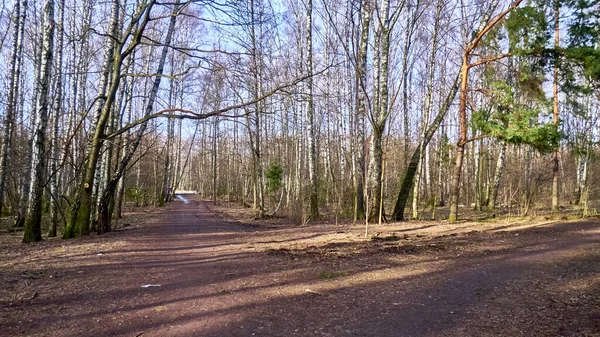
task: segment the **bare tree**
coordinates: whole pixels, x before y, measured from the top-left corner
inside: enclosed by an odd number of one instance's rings
[[[316,137],[314,109],[313,84],[313,43],[312,39],[313,4],[312,0],[307,0],[306,8],[307,10],[306,21],[306,50],[307,72],[308,76],[307,83],[307,126],[308,148],[308,162],[309,170],[310,192],[310,218],[313,220],[319,220],[318,189],[318,159],[316,145],[317,140]]]
[[[37,101],[34,114],[35,122],[35,131],[32,146],[31,173],[30,186],[29,204],[25,222],[25,229],[23,242],[41,241],[42,199],[45,183],[46,150],[45,145],[49,106],[49,91],[53,57],[55,21],[54,20],[54,0],[46,0],[44,7],[41,51],[40,76],[38,79],[38,90]]]
[[[15,119],[15,113],[20,87],[22,54],[23,52],[24,30],[27,8],[27,1],[21,1],[16,1],[13,16],[14,27],[13,34],[13,42],[10,66],[10,78],[9,89],[7,95],[7,100],[6,113],[4,121],[4,126],[0,167],[0,215],[2,212],[2,208],[4,201],[5,188],[11,157],[12,140],[13,136]]]

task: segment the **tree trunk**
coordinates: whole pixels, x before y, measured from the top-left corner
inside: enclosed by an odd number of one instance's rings
[[[370,145],[370,153],[369,178],[370,194],[369,199],[371,203],[369,214],[369,220],[376,220],[383,216],[384,212],[382,193],[383,154],[382,139],[384,134],[387,121],[389,114],[388,108],[389,104],[388,99],[389,59],[391,28],[389,14],[389,0],[383,0],[381,6],[382,6],[379,18],[379,25],[375,35],[375,45],[374,52],[376,53],[375,62],[375,89],[373,112],[373,116],[371,116],[372,128],[372,133]]]
[[[123,57],[132,52],[135,48],[140,43],[143,32],[150,19],[150,12],[156,0],[150,0],[139,13],[139,17],[143,17],[138,27],[133,34],[132,40],[125,54],[122,54],[123,44],[114,45],[114,39],[109,38],[109,44],[104,59],[108,59],[103,68],[103,76],[108,77],[112,68],[112,83],[105,97],[105,101],[100,114],[99,114],[91,142],[90,150],[86,162],[84,176],[84,181],[80,189],[79,194],[80,206],[78,210],[73,210],[76,214],[75,233],[81,235],[85,235],[89,234],[89,229],[92,200],[92,190],[95,180],[95,176],[101,148],[104,142],[105,130],[106,125],[110,116],[110,111],[115,100],[116,93],[120,83],[121,77],[121,69],[123,61]],[[118,15],[120,7],[118,1],[114,0],[111,12],[111,21],[110,25],[113,36],[117,36],[117,29],[119,25]],[[108,199],[104,201],[108,208]],[[111,192],[111,195],[114,191],[114,186]]]
[[[511,3],[508,9],[504,11],[491,20],[489,20],[490,15],[497,6],[499,1],[495,0],[491,3],[480,24],[480,29],[478,29],[471,40],[467,44],[464,51],[461,69],[461,79],[459,109],[459,139],[457,144],[454,173],[452,179],[452,189],[450,197],[450,212],[448,222],[456,222],[458,218],[458,205],[464,153],[467,140],[467,119],[466,112],[468,89],[468,80],[470,68],[478,64],[470,64],[470,56],[487,33],[507,15],[510,11],[519,6],[522,0],[517,0]],[[488,63],[484,62],[478,65]]]
[[[54,0],[47,0],[44,5],[44,26],[42,30],[42,39],[41,70],[38,82],[39,91],[37,98],[36,111],[31,115],[35,116],[36,125],[32,146],[31,175],[30,186],[29,205],[25,222],[24,243],[42,240],[41,231],[42,203],[45,181],[45,145],[49,106],[48,97],[52,67],[54,40]]]
[[[507,145],[504,141],[499,152],[494,176],[493,180],[491,184],[490,197],[488,201],[487,207],[487,211],[495,215],[495,212],[497,197],[502,175],[503,170],[505,165],[505,161]]]
[[[400,221],[404,221],[404,211],[412,188],[413,188],[415,175],[417,171],[422,146],[418,146],[413,153],[410,160],[403,179],[392,216],[392,220]],[[426,146],[431,140],[433,136],[442,123],[458,91],[460,80],[460,74],[456,78],[444,102],[437,115],[428,128],[421,142]]]
[[[368,5],[368,1],[363,0],[361,4],[362,23],[356,73],[356,132],[356,158],[354,180],[355,195],[354,208],[354,221],[364,219],[365,215],[364,189],[365,177],[365,121],[367,101],[366,97],[367,83],[367,72],[368,50],[369,31],[371,15],[371,10]]]
[[[431,53],[429,63],[429,70],[427,84],[425,104],[423,114],[421,138],[418,161],[414,186],[413,192],[412,211],[413,209],[412,219],[419,219],[418,207],[421,175],[423,170],[423,162],[429,140],[425,142],[425,138],[429,124],[431,107],[433,99],[433,95],[435,75],[435,63],[437,54],[436,52],[438,48],[437,44],[440,22],[444,1],[438,0],[435,17],[434,27],[432,35],[432,42]]]
[[[382,138],[383,130],[373,128],[370,143],[370,159],[369,168],[370,166],[369,184],[371,192],[369,199],[370,203],[369,222],[379,219],[380,215],[382,181],[381,181],[383,166],[382,168],[383,157]]]
[[[19,179],[20,186],[19,187],[20,194],[19,201],[19,207],[15,226],[20,228],[24,226],[27,213],[30,190],[31,167],[33,142],[33,135],[27,134],[27,144],[23,149],[26,165]],[[38,33],[39,27],[36,22],[35,35],[33,40],[34,48],[33,66],[34,80],[33,91],[31,97],[31,105],[32,109],[36,109],[39,90],[39,80],[41,76],[42,39],[43,33]],[[20,94],[22,98],[21,105],[20,125],[24,125],[25,121],[24,116],[24,91],[21,91]],[[30,130],[36,130],[36,115],[32,114],[30,117]]]
[[[402,87],[403,103],[402,107],[403,113],[403,143],[404,147],[403,156],[403,162],[405,169],[409,164],[409,159],[408,155],[411,141],[410,140],[410,127],[409,102],[410,90],[409,85],[411,81],[409,66],[410,51],[414,42],[413,37],[415,30],[419,8],[421,4],[421,0],[417,0],[413,8],[413,12],[408,14],[409,16],[406,30],[406,34],[404,38],[403,57],[401,69],[402,79]]]
[[[167,135],[165,157],[163,172],[163,178],[161,192],[157,201],[158,206],[164,206],[166,201],[167,203],[170,192],[170,172],[172,164],[171,163],[171,153],[173,149],[173,143],[172,143],[174,135],[173,134],[174,130],[173,126],[174,120],[172,119],[168,119],[167,124]],[[171,77],[169,88],[169,96],[168,107],[170,108],[174,107],[173,103],[174,87],[174,81]],[[171,72],[171,76],[173,76],[173,69]],[[170,65],[173,67],[173,64]]]
[[[109,212],[110,199],[114,194],[119,181],[125,173],[128,165],[135,153],[145,133],[147,127],[148,121],[146,121],[140,125],[135,138],[130,146],[129,146],[112,178],[108,183],[103,193],[100,197],[98,205],[98,227],[99,235],[111,230],[111,216]],[[180,9],[180,0],[176,0],[174,9],[171,17],[170,22],[156,73],[153,85],[146,103],[144,115],[147,116],[152,113],[155,101],[162,77],[165,62],[175,27],[176,19]]]
[[[121,56],[120,50],[122,46],[117,47],[115,41],[112,37],[108,37],[100,79],[97,99],[94,110],[94,122],[88,155],[84,167],[84,171],[82,176],[83,182],[77,192],[78,207],[71,210],[74,214],[70,218],[76,221],[73,223],[67,222],[67,227],[65,233],[66,238],[73,236],[88,235],[90,230],[90,222],[93,205],[93,192],[96,179],[97,164],[100,158],[100,152],[103,143],[104,129],[109,118],[112,106],[119,83]],[[119,1],[113,0],[111,8],[111,16],[109,26],[109,31],[112,36],[117,36],[117,32],[119,24]],[[111,87],[107,94],[107,87],[113,75]]]
[[[218,203],[217,202],[218,196],[218,151],[219,123],[219,118],[215,117],[213,120],[213,126],[212,149],[211,159],[212,173],[212,199],[214,204]]]
[[[117,194],[115,204],[115,218],[118,219],[122,218],[122,207],[124,200],[125,183],[126,169],[125,169],[117,184]],[[127,123],[132,123],[133,97],[135,78],[131,77],[127,86],[127,89],[125,101],[126,102],[125,115],[127,119]],[[121,140],[126,144],[119,156],[117,158],[117,164],[114,171],[117,171],[120,162],[128,152],[128,150],[131,144],[130,141],[131,132],[129,129],[125,136],[121,135]],[[128,69],[133,73],[135,73],[135,66],[136,52],[134,51],[130,57]]]
[[[313,55],[312,32],[312,0],[308,0],[307,6],[306,39],[306,48],[307,74],[309,77],[307,80],[307,125],[308,147],[308,162],[309,170],[310,192],[310,216],[311,220],[319,220],[318,189],[318,161],[316,149],[316,136],[314,111],[313,80],[312,76],[313,72]]]
[[[469,55],[465,52],[463,59],[461,70],[461,80],[459,106],[459,138],[456,149],[455,165],[452,180],[452,188],[450,198],[450,212],[448,220],[450,222],[456,222],[458,215],[458,202],[460,190],[460,185],[464,153],[467,137],[466,105],[467,103],[469,67],[468,61]]]
[[[13,42],[10,69],[11,69],[9,74],[10,80],[6,106],[6,113],[4,121],[4,125],[0,167],[0,217],[2,214],[6,182],[11,161],[11,153],[15,119],[15,112],[19,95],[21,74],[22,55],[24,35],[24,24],[26,19],[27,5],[27,1],[17,0],[15,4],[13,22],[14,20]],[[20,3],[23,2],[22,8]]]
[[[523,197],[524,201],[524,207],[523,216],[527,216],[529,212],[532,200],[531,183],[531,163],[533,155],[533,151],[531,148],[527,148],[526,152],[525,161],[526,159],[525,166],[525,188]]]
[[[552,184],[552,213],[556,213],[559,212],[559,152],[560,146],[559,144],[553,153],[552,157],[553,165],[552,171],[553,175]],[[559,74],[558,63],[555,59],[555,63],[553,71],[553,122],[556,127],[558,127],[559,121],[559,101],[558,78]],[[560,6],[557,0],[554,1],[555,12],[554,10],[555,18],[555,49],[560,48],[560,12],[559,10]]]
[[[581,195],[582,216],[585,217],[589,216],[589,204],[588,206],[589,196],[588,176],[589,168],[589,159],[587,151],[592,151],[591,145],[586,146],[586,153],[582,159],[581,175],[581,179],[579,187]]]
[[[55,237],[57,234],[57,229],[59,213],[60,197],[58,191],[58,182],[59,148],[58,144],[59,138],[59,125],[62,112],[63,87],[62,76],[64,32],[64,0],[59,0],[58,9],[58,25],[57,30],[59,35],[56,53],[56,85],[53,116],[53,123],[51,149],[50,168],[50,186],[51,196],[50,200],[51,222],[48,237]]]
[[[257,102],[254,106],[255,112],[253,121],[249,114],[246,119],[250,140],[250,144],[252,155],[253,208],[256,212],[258,220],[265,217],[265,211],[263,175],[263,152],[261,134],[262,136],[264,105],[262,102]],[[251,24],[250,28],[251,50],[251,71],[253,76],[252,91],[254,99],[262,95],[262,46],[261,42],[262,22],[262,8],[257,14],[255,2],[251,0],[249,5],[250,7]],[[259,29],[257,33],[257,24]]]

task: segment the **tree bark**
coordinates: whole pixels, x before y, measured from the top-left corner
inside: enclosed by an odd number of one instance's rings
[[[413,153],[410,160],[403,179],[401,185],[400,191],[397,198],[394,210],[391,218],[396,221],[404,221],[404,211],[412,188],[413,188],[415,177],[418,167],[419,159],[421,156],[421,146],[418,146]],[[455,79],[453,84],[443,104],[435,118],[429,126],[421,142],[426,146],[431,140],[433,136],[442,123],[457,94],[460,82],[460,74]]]
[[[103,68],[103,76],[112,76],[112,80],[111,85],[105,97],[100,97],[104,102],[101,112],[98,117],[92,138],[89,152],[87,156],[84,175],[84,179],[79,191],[80,208],[72,210],[76,214],[75,233],[79,235],[85,235],[89,234],[89,229],[92,200],[92,190],[95,180],[95,176],[101,148],[104,141],[105,133],[105,128],[110,116],[110,111],[115,100],[116,93],[118,89],[122,75],[121,70],[124,57],[128,56],[140,43],[144,29],[150,20],[150,12],[155,3],[155,0],[151,0],[143,6],[143,7],[129,25],[131,32],[138,21],[140,25],[132,34],[132,38],[129,46],[126,51],[122,52],[123,46],[121,43],[114,45],[114,39],[109,38],[109,46],[106,51],[105,59],[108,59]],[[119,24],[119,1],[113,0],[113,5],[111,11],[110,31],[112,32],[112,36],[118,36],[116,30]]]
[[[502,176],[503,169],[505,165],[506,152],[507,148],[507,143],[503,142],[500,150],[498,156],[495,172],[493,180],[491,184],[490,197],[488,201],[487,208],[487,212],[495,213],[497,197],[500,184]]]
[[[559,212],[559,155],[560,143],[553,153],[552,158],[553,165],[552,172],[553,176],[552,183],[552,213],[556,213]],[[555,63],[553,71],[553,122],[556,127],[558,127],[559,121],[559,99],[558,78],[559,72],[557,59]],[[557,50],[560,46],[560,5],[558,1],[554,1],[555,27],[555,41],[554,46]]]
[[[364,219],[365,215],[364,189],[365,177],[365,122],[367,103],[366,93],[367,79],[368,44],[371,15],[371,10],[368,5],[369,1],[363,0],[361,3],[362,24],[360,36],[360,41],[356,72],[356,146],[356,158],[354,180],[355,195],[354,206],[354,221]]]
[[[309,170],[310,192],[310,217],[313,221],[319,219],[318,190],[318,161],[316,149],[316,136],[314,110],[313,83],[313,54],[312,31],[312,0],[308,0],[307,4],[306,33],[306,50],[307,72],[309,77],[307,80],[307,125],[308,147],[308,162]]]
[[[424,157],[429,140],[425,143],[425,138],[429,124],[431,107],[433,99],[433,95],[435,75],[435,64],[437,53],[437,44],[440,22],[444,1],[442,0],[438,0],[435,17],[434,27],[432,35],[432,42],[431,53],[429,63],[429,70],[427,84],[425,104],[423,114],[421,138],[419,153],[415,179],[413,192],[412,209],[412,218],[415,219],[419,218],[418,208],[421,174],[423,170],[423,164]]]
[[[459,101],[459,138],[456,149],[455,165],[452,180],[452,189],[450,197],[450,212],[448,220],[450,222],[456,222],[458,214],[458,201],[460,190],[460,185],[462,170],[464,152],[467,139],[467,127],[466,114],[467,94],[469,70],[469,53],[465,52],[462,63],[461,70],[460,98]]]
[[[62,70],[63,60],[64,26],[64,0],[59,0],[58,7],[58,23],[57,28],[58,34],[58,43],[56,51],[56,84],[55,97],[53,109],[53,123],[51,147],[50,170],[50,188],[51,196],[50,200],[51,222],[48,237],[55,237],[57,234],[58,219],[59,215],[60,199],[58,187],[59,143],[59,125],[62,112],[63,74]]]
[[[41,229],[42,205],[42,200],[45,182],[45,168],[46,154],[45,149],[46,131],[48,120],[49,101],[48,97],[52,67],[54,40],[54,30],[55,26],[54,17],[54,0],[46,0],[43,11],[44,15],[44,25],[42,31],[42,39],[41,70],[38,85],[39,91],[37,98],[36,109],[33,114],[36,120],[32,148],[30,191],[28,203],[29,204],[25,222],[25,230],[23,240],[24,243],[42,240]]]
[[[135,153],[145,133],[147,127],[148,121],[144,121],[138,130],[135,138],[132,143],[127,149],[119,165],[112,178],[106,186],[103,193],[100,197],[98,205],[98,233],[102,234],[111,230],[111,215],[109,212],[110,199],[114,194],[119,181],[125,173],[128,165]],[[154,104],[161,81],[164,70],[164,66],[169,48],[175,28],[176,19],[180,9],[180,0],[176,0],[172,17],[171,15],[169,26],[160,58],[158,68],[156,72],[156,76],[145,107],[145,116],[150,115],[153,110]]]
[[[375,93],[373,111],[371,118],[372,128],[372,134],[370,143],[369,186],[370,194],[369,199],[371,203],[369,214],[369,220],[376,220],[383,216],[384,212],[382,193],[383,153],[382,140],[389,115],[388,89],[389,69],[389,58],[391,29],[389,13],[389,0],[383,0],[381,5],[378,28],[375,34],[375,46],[374,51],[376,54],[375,61],[375,82],[374,89]]]
[[[450,198],[450,212],[448,222],[456,222],[458,218],[458,205],[461,179],[464,153],[467,140],[467,120],[466,111],[468,88],[469,71],[472,67],[490,62],[489,61],[470,64],[470,58],[473,52],[486,34],[507,15],[510,11],[519,6],[522,0],[517,0],[511,3],[509,7],[490,21],[489,17],[498,4],[498,0],[494,0],[490,5],[480,24],[480,28],[471,40],[467,44],[464,51],[461,69],[461,80],[459,106],[459,138],[456,149],[455,165],[452,180],[452,188]]]
[[[96,179],[97,164],[100,158],[100,152],[103,142],[104,129],[110,116],[110,111],[115,97],[119,82],[121,57],[120,50],[122,46],[117,47],[115,39],[118,35],[119,17],[119,1],[113,0],[112,2],[109,29],[110,36],[107,39],[107,45],[105,50],[96,103],[94,109],[94,121],[92,133],[92,138],[89,145],[88,155],[85,163],[81,186],[78,190],[76,199],[78,202],[73,204],[71,211],[73,214],[69,218],[75,222],[67,221],[67,225],[64,236],[66,238],[82,235],[88,235],[90,231],[90,223],[93,205],[93,192]],[[107,87],[110,80],[109,76],[113,76],[111,87],[107,94]]]
[[[9,74],[10,78],[9,88],[7,96],[6,113],[4,123],[1,158],[0,169],[0,216],[2,213],[5,187],[11,160],[12,138],[14,130],[15,116],[15,112],[19,95],[20,86],[22,54],[24,35],[24,25],[26,17],[27,7],[27,1],[17,0],[15,4],[13,23],[14,21],[13,42],[10,69],[11,69]],[[21,10],[21,2],[23,4]]]

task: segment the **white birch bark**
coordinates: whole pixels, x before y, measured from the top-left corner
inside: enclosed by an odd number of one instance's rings
[[[487,207],[488,211],[493,213],[495,212],[496,204],[498,193],[499,188],[505,163],[506,157],[507,144],[503,141],[498,155],[495,170],[494,177],[491,183],[491,187],[490,196]]]
[[[50,200],[51,224],[48,236],[52,238],[56,236],[58,222],[60,199],[58,189],[59,173],[58,169],[60,152],[59,149],[59,128],[63,107],[63,75],[62,71],[63,65],[64,26],[64,13],[65,5],[64,0],[59,0],[58,7],[58,22],[57,27],[58,39],[58,43],[56,51],[56,75],[55,73],[56,83],[55,98],[53,104],[53,119],[51,147],[50,170],[50,188],[51,196]]]
[[[24,33],[24,25],[26,17],[27,5],[27,1],[16,0],[13,16],[14,27],[13,36],[13,42],[10,69],[10,81],[7,95],[6,113],[4,121],[4,128],[3,132],[0,169],[0,214],[2,214],[2,209],[4,201],[4,194],[11,158],[12,141],[14,129],[15,117],[15,112],[20,88],[21,68]]]
[[[54,41],[54,31],[55,27],[54,16],[54,0],[46,0],[43,11],[44,21],[42,32],[40,75],[38,82],[38,91],[36,107],[34,113],[36,121],[32,147],[30,190],[27,213],[25,221],[25,231],[23,241],[25,243],[41,240],[41,228],[42,206],[43,188],[45,184],[45,169],[46,153],[45,149],[46,131],[48,121],[49,101],[48,97],[52,68]]]
[[[313,84],[313,53],[312,28],[313,14],[312,16],[313,5],[312,0],[307,0],[306,30],[306,52],[307,74],[309,76],[307,80],[307,112],[306,116],[308,145],[308,162],[309,172],[310,194],[310,208],[309,212],[311,220],[319,220],[318,189],[318,161],[316,149],[316,137],[314,109]]]
[[[119,180],[121,179],[125,172],[129,163],[133,157],[145,133],[149,121],[145,121],[140,126],[134,140],[122,159],[112,178],[107,185],[100,199],[98,210],[98,233],[101,234],[111,230],[111,214],[109,214],[109,202],[114,193]],[[162,49],[156,74],[153,85],[149,93],[148,99],[145,106],[144,116],[148,116],[152,113],[164,70],[166,59],[175,29],[175,25],[178,14],[181,8],[180,4],[180,0],[176,0],[165,39],[164,45]]]
[[[437,43],[440,24],[440,19],[442,14],[442,10],[444,6],[444,0],[438,0],[435,17],[433,33],[432,32],[431,52],[428,66],[429,70],[427,80],[425,104],[423,114],[421,134],[421,140],[418,146],[420,147],[417,167],[413,192],[412,209],[412,219],[419,219],[419,211],[418,206],[421,181],[421,177],[423,169],[423,162],[428,142],[426,139],[427,132],[429,125],[431,108],[433,101],[435,73],[436,69],[435,65],[438,47]]]

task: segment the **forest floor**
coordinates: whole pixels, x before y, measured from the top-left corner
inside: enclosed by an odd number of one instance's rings
[[[249,219],[249,210],[211,206],[193,196],[185,196],[187,202],[181,199],[146,214],[129,214],[123,221],[132,225],[108,234],[65,241],[57,238],[30,245],[20,244],[20,235],[0,234],[0,336],[446,336],[600,336],[600,220],[563,221],[503,220],[492,222],[409,222],[370,227],[367,239],[362,225],[320,223],[303,226],[284,224],[276,219],[260,222]]]

